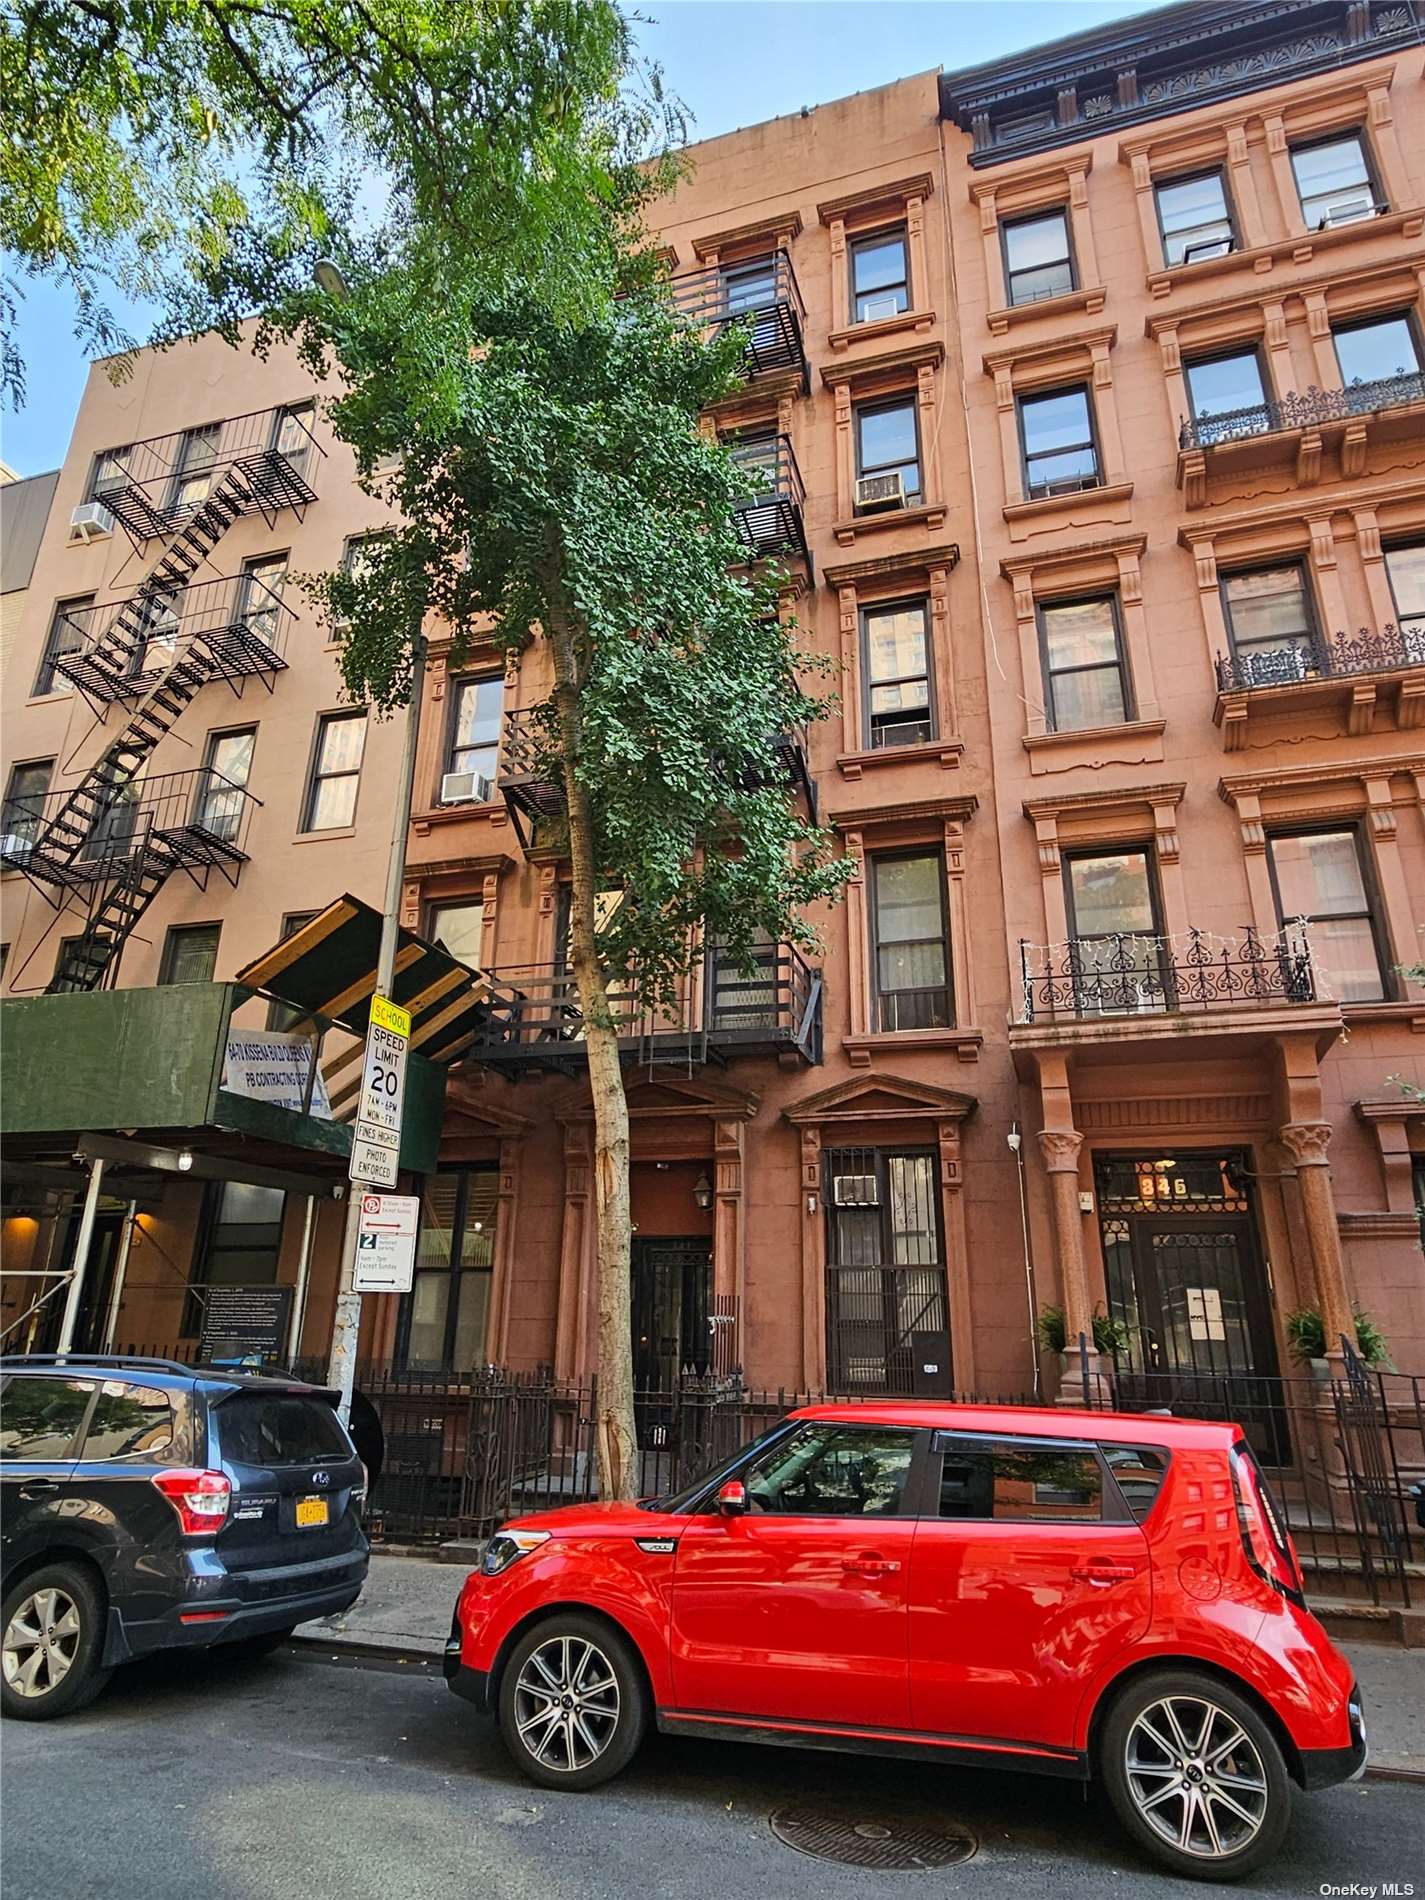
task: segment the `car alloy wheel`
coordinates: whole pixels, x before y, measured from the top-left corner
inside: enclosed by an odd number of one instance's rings
[[[1205,1697],[1170,1694],[1144,1708],[1132,1723],[1125,1742],[1124,1767],[1128,1791],[1138,1813],[1149,1828],[1173,1849],[1204,1860],[1222,1860],[1238,1855],[1256,1839],[1267,1816],[1270,1794],[1266,1768],[1252,1739],[1228,1711]]]
[[[63,1589],[52,1587],[39,1589],[21,1601],[9,1619],[3,1638],[3,1679],[18,1696],[36,1700],[52,1694],[67,1677],[75,1661],[82,1634],[79,1607]]]
[[[573,1773],[588,1769],[603,1755],[618,1727],[621,1703],[617,1674],[609,1657],[594,1643],[581,1635],[555,1636],[529,1653],[516,1681],[514,1699],[515,1728],[522,1745],[539,1767],[557,1772]]]

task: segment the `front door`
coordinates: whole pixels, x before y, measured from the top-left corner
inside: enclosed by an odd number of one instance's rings
[[[862,1728],[904,1730],[908,1727],[907,1598],[916,1493],[929,1435],[902,1428],[809,1421],[771,1446],[741,1473],[751,1507],[745,1516],[693,1516],[679,1539],[673,1578],[671,1661],[678,1709],[785,1722],[821,1722]]]
[[[632,1249],[634,1385],[638,1393],[671,1392],[682,1372],[706,1373],[712,1356],[709,1305],[711,1274],[711,1242],[700,1238],[635,1238]]]
[[[125,1218],[123,1211],[98,1213],[93,1229],[73,1344],[76,1350],[91,1351],[101,1348],[108,1304]],[[68,1289],[55,1293],[43,1310],[42,1324],[33,1351],[57,1351]],[[68,1274],[73,1262],[81,1218],[77,1211],[70,1217],[62,1247],[59,1270]]]

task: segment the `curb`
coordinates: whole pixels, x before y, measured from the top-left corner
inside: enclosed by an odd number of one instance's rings
[[[288,1639],[286,1647],[302,1652],[312,1660],[347,1661],[387,1666],[392,1669],[435,1668],[444,1660],[441,1652],[381,1645],[343,1638],[320,1638],[312,1636],[295,1635]],[[1425,1786],[1425,1769],[1367,1765],[1365,1779],[1420,1785]]]

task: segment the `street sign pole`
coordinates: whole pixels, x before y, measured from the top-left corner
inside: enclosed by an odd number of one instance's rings
[[[390,998],[394,982],[400,908],[425,669],[425,638],[418,628],[415,636],[410,689],[400,774],[395,799],[375,991],[378,997]],[[359,1341],[362,1297],[355,1285],[361,1198],[360,1184],[353,1180],[348,1189],[339,1285],[334,1316],[327,1382],[340,1393],[339,1411],[344,1424],[349,1420]],[[371,1038],[368,1032],[368,1064]],[[353,1160],[356,1155],[354,1130]]]

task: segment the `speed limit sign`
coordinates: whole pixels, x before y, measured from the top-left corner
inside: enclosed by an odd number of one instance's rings
[[[378,997],[374,998],[368,1024],[361,1094],[348,1173],[353,1181],[384,1187],[396,1186],[410,1019],[408,1013]]]

